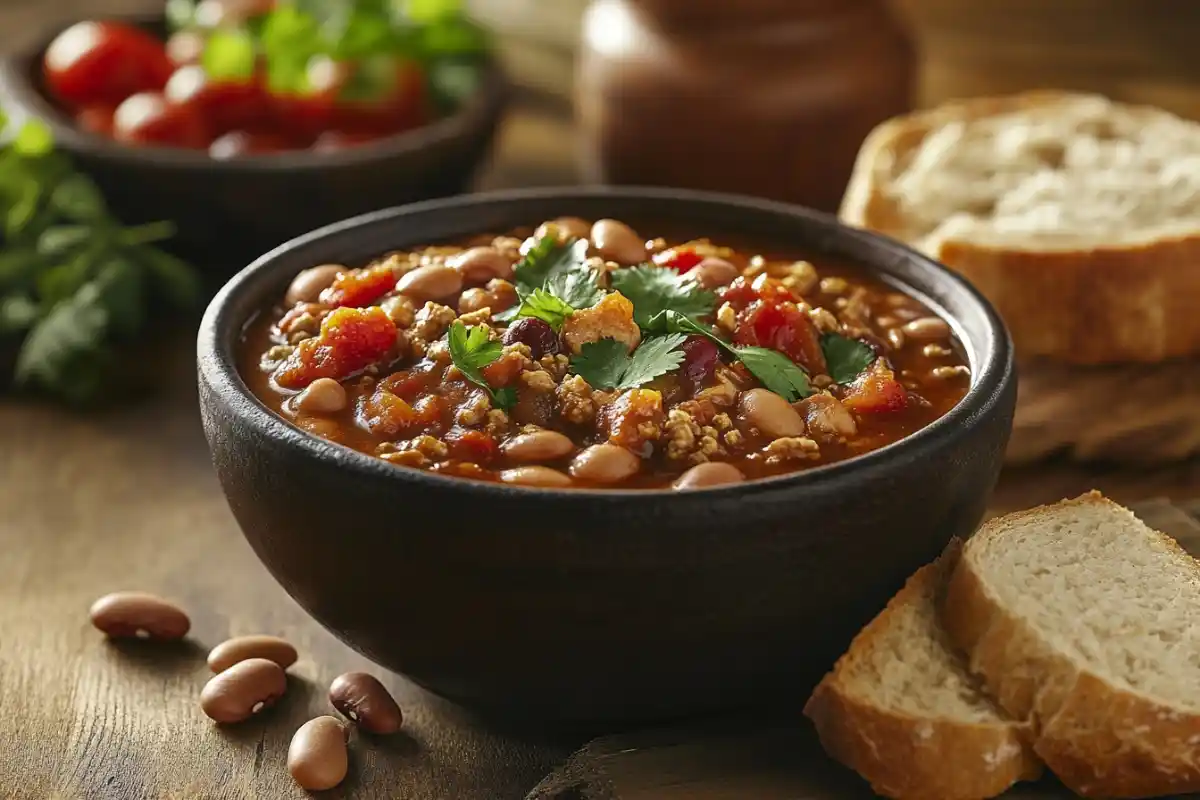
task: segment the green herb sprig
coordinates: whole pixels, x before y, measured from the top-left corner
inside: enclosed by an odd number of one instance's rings
[[[650,322],[656,315],[670,311],[693,320],[713,314],[716,298],[714,293],[703,288],[674,269],[649,265],[642,265],[614,271],[611,276],[613,289],[621,293],[634,304],[634,319],[642,329],[650,328]]]
[[[604,339],[582,345],[580,353],[571,359],[572,370],[587,381],[592,387],[619,391],[636,388],[679,367],[685,357],[681,347],[687,336],[680,333],[669,333],[664,335],[647,338],[629,354],[627,344],[611,339]]]
[[[510,387],[493,389],[482,374],[482,369],[493,363],[501,356],[503,345],[498,341],[489,341],[487,329],[482,326],[473,326],[469,328],[462,322],[457,320],[451,324],[447,334],[447,340],[452,362],[470,381],[486,391],[496,407],[503,409],[511,408],[516,403],[516,391]]]
[[[99,189],[88,176],[76,171],[68,158],[55,150],[48,128],[32,119],[12,133],[6,119],[0,114],[0,129],[12,137],[0,148],[0,221],[3,227],[0,254],[0,347],[18,346],[14,383],[78,405],[99,401],[118,362],[116,349],[142,332],[152,311],[166,305],[185,309],[194,305],[201,291],[196,273],[179,259],[151,245],[173,236],[175,226],[164,222],[125,228],[112,216]]]
[[[829,375],[837,384],[850,384],[872,365],[876,359],[875,352],[865,343],[833,332],[822,335],[820,345],[825,358]]]
[[[586,264],[588,241],[572,239],[563,243],[550,235],[537,240],[514,267],[515,288],[521,301],[519,305],[495,316],[498,321],[505,322],[523,316],[535,316],[558,328],[574,311],[591,307],[601,300],[605,293],[600,287],[600,275]]]
[[[706,337],[739,361],[769,390],[792,402],[813,394],[807,373],[782,353],[766,348],[754,346],[733,346],[714,334],[710,328],[675,310],[667,310],[658,314],[650,320],[649,327],[654,330],[662,330],[686,334],[694,334]]]

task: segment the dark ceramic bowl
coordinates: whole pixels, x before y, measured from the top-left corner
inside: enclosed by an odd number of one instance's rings
[[[335,221],[383,207],[463,192],[489,150],[509,94],[501,70],[493,64],[478,93],[453,115],[419,128],[362,146],[333,153],[291,153],[214,161],[202,152],[165,148],[132,148],[81,130],[45,93],[41,72],[42,53],[64,25],[35,40],[36,45],[0,58],[0,96],[14,113],[39,118],[48,124],[58,145],[100,184],[114,211],[127,224],[166,219],[176,222],[180,231],[174,246],[182,253],[228,275],[249,259],[293,237]],[[165,26],[161,17],[124,18],[162,35]]]
[[[234,277],[209,305],[198,341],[200,396],[205,431],[231,508],[256,553],[286,590],[321,623],[370,658],[449,698],[483,710],[542,720],[647,720],[786,697],[798,700],[913,570],[936,556],[952,536],[968,535],[979,522],[996,479],[1011,425],[1016,389],[1010,343],[1000,319],[980,294],[946,269],[895,242],[841,225],[829,216],[770,202],[682,191],[625,188],[519,191],[431,202],[375,213],[319,230],[271,252]],[[544,490],[475,482],[397,467],[304,433],[254,399],[234,367],[240,331],[252,316],[279,299],[293,274],[315,263],[358,262],[390,249],[532,224],[561,215],[614,216],[640,224],[799,249],[858,262],[925,301],[951,321],[969,356],[974,382],[963,402],[938,422],[898,443],[852,460],[788,476],[695,492]]]

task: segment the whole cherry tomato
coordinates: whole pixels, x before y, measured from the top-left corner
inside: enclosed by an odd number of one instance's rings
[[[173,68],[162,43],[141,29],[120,23],[87,21],[75,24],[58,35],[45,51],[43,67],[47,84],[52,93],[62,101],[76,107],[97,103],[118,104],[134,93],[161,90],[170,76]]]
[[[113,133],[113,128],[115,108],[105,104],[85,106],[75,117],[76,126],[81,129],[100,136],[111,137]]]
[[[272,153],[294,149],[288,139],[280,134],[265,132],[234,131],[225,134],[213,141],[209,148],[209,155],[216,159],[228,159],[248,155]]]
[[[129,97],[117,107],[114,117],[114,137],[120,142],[192,148],[205,148],[210,144],[204,121],[194,107],[169,104],[161,94],[153,92],[142,92]]]
[[[171,105],[192,107],[204,121],[210,135],[219,136],[235,130],[259,131],[268,129],[272,123],[270,106],[260,85],[256,80],[237,82],[228,81],[214,82],[200,65],[185,65],[176,70],[166,85],[163,95]]]

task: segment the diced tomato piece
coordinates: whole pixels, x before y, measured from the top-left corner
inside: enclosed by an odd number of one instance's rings
[[[745,276],[740,276],[717,294],[721,303],[728,302],[735,310],[740,311],[757,300],[773,303],[793,302],[797,299],[790,290],[777,279],[762,274],[750,280]]]
[[[655,390],[645,389],[633,389],[624,393],[612,403],[604,407],[601,412],[600,421],[607,431],[610,442],[626,447],[636,452],[640,452],[646,444],[657,437],[665,418],[661,393]]]
[[[432,372],[428,369],[415,368],[410,370],[398,371],[379,382],[386,390],[408,401],[412,401],[429,388],[432,380]]]
[[[686,247],[669,248],[653,256],[653,262],[659,266],[674,269],[682,273],[691,269],[699,264],[704,259],[694,248]]]
[[[406,434],[418,424],[418,414],[408,402],[386,390],[381,383],[363,402],[360,411],[360,421],[373,434],[387,438],[394,438]]]
[[[377,307],[364,308],[339,308],[330,313],[322,322],[319,336],[302,341],[275,373],[274,379],[279,386],[286,389],[301,389],[322,376],[344,380],[385,357],[394,348],[397,334],[396,326],[383,310]]]
[[[450,452],[453,458],[477,464],[486,464],[496,457],[498,450],[498,445],[495,439],[490,435],[481,431],[458,428],[454,428],[445,435],[444,440],[450,448]]]
[[[347,306],[360,307],[369,305],[395,288],[398,280],[392,269],[385,265],[381,264],[376,266],[339,273],[331,286],[324,290],[320,297],[322,303],[332,306]]]
[[[58,99],[74,107],[97,104],[116,105],[135,93],[161,91],[174,69],[162,43],[149,33],[137,27],[116,22],[83,21],[71,26],[58,35],[44,52],[43,65],[47,86]]]
[[[842,399],[842,405],[860,414],[884,413],[900,410],[906,407],[908,402],[907,393],[904,388],[895,378],[894,374],[882,359],[877,359],[873,365],[856,379]]]
[[[508,386],[516,380],[521,372],[524,360],[519,353],[509,353],[503,355],[491,364],[482,369],[483,376],[491,388],[503,388]]]
[[[826,365],[817,328],[810,318],[792,302],[775,303],[758,299],[739,313],[734,339],[737,344],[764,347],[781,352],[813,374],[824,372]]]

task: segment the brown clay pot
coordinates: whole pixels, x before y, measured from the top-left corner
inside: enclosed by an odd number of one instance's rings
[[[830,211],[836,210],[862,140],[876,124],[913,106],[915,59],[910,41],[883,0],[604,0],[595,0],[585,13],[577,101],[588,178],[600,182],[684,187],[728,191],[796,202]]]

